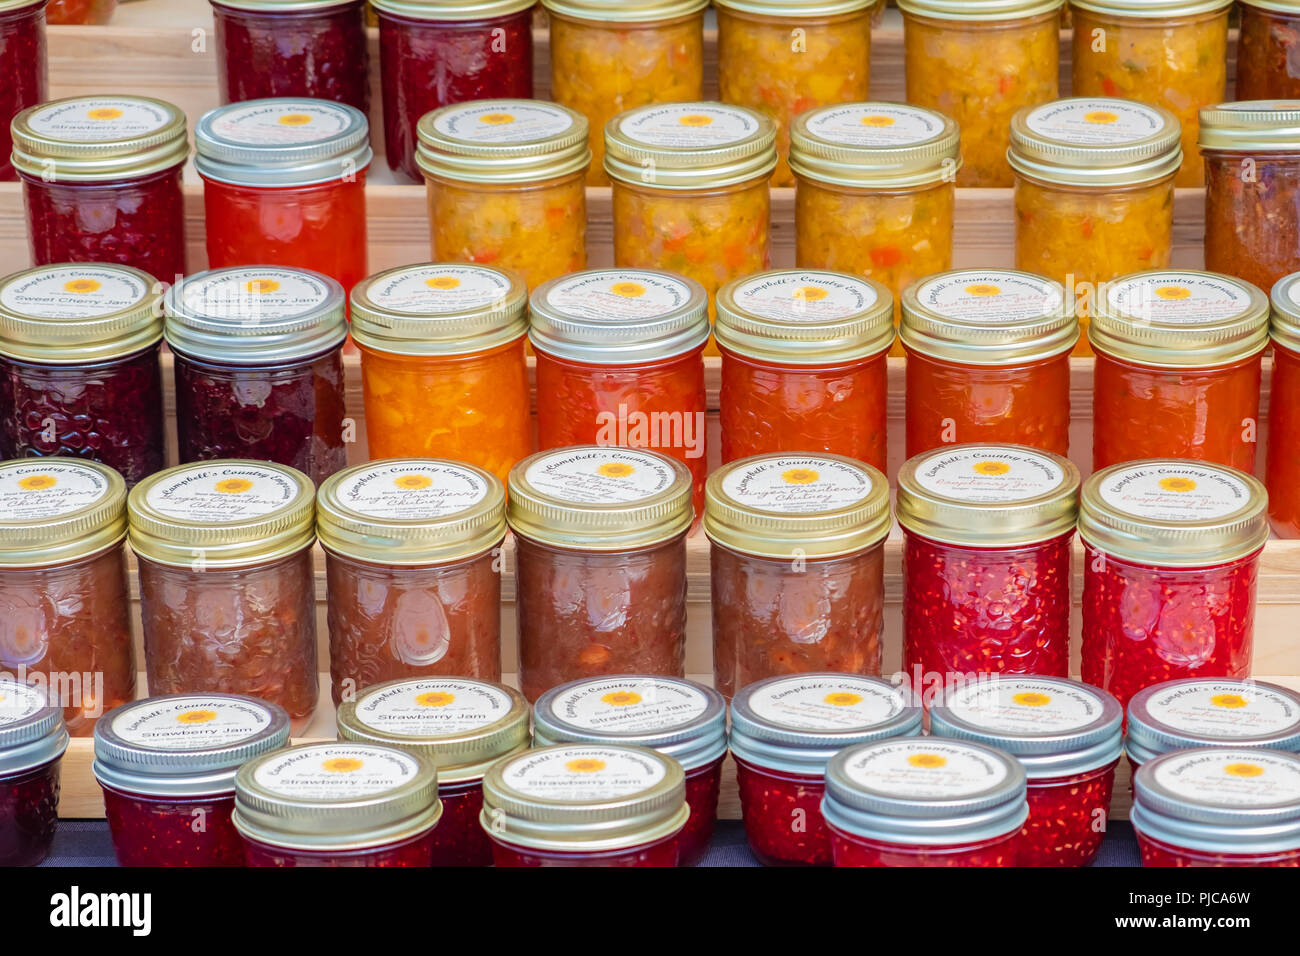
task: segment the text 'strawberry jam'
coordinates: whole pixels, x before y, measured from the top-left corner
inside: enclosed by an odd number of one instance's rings
[[[497,761],[484,779],[481,825],[491,840],[495,865],[502,867],[677,867],[680,838],[690,815],[682,766],[675,758],[643,747],[595,743],[565,743],[533,750]]]
[[[0,77],[4,81],[0,86],[0,181],[12,181],[17,179],[11,159],[12,145],[10,123],[17,114],[48,99],[48,75],[44,0],[20,0],[0,7]]]
[[[1105,834],[1115,772],[1122,749],[1123,710],[1112,696],[1086,684],[1062,678],[1007,676],[955,686],[930,711],[930,733],[936,737],[964,740],[995,748],[1017,758],[1026,775],[1029,814],[1021,833],[1015,861],[1018,866],[1084,866],[1095,860]]]
[[[57,706],[51,706],[45,693],[37,687],[4,676],[0,681],[0,867],[34,866],[42,862],[48,854],[57,830],[61,759],[70,741]]]
[[[1082,678],[1110,692],[1124,705],[1142,688],[1179,678],[1243,678],[1250,674],[1259,555],[1267,538],[1266,491],[1257,479],[1233,469],[1191,461],[1155,460],[1115,466],[1093,474],[1083,486],[1078,530],[1085,550],[1082,647]]]
[[[392,459],[354,466],[320,486],[317,505],[317,534],[325,551],[332,692],[335,705],[364,687],[401,678],[455,676],[495,682],[501,679],[501,545],[506,533],[504,487],[491,473],[461,463],[435,459]]]
[[[340,739],[391,746],[422,757],[438,768],[438,791],[444,811],[433,836],[432,865],[438,867],[475,867],[492,865],[493,847],[479,820],[483,805],[482,779],[494,762],[529,748],[529,706],[518,692],[499,684],[458,678],[431,677],[387,682],[371,687],[341,706],[336,717]]]
[[[1281,279],[1272,289],[1271,341],[1274,346],[1265,477],[1269,498],[1269,517],[1273,532],[1283,538],[1300,538],[1300,272]]]
[[[750,849],[765,866],[828,866],[832,864],[831,834],[822,817],[826,765],[834,755],[848,747],[873,741],[915,736],[921,733],[922,712],[908,690],[877,678],[831,673],[771,678],[741,689],[732,700],[729,748],[736,763],[743,821]]]
[[[679,866],[690,866],[701,860],[707,851],[714,833],[721,779],[721,767],[727,748],[726,703],[718,692],[690,681],[654,676],[617,675],[606,678],[574,681],[549,690],[539,698],[534,709],[535,745],[539,747],[560,743],[614,744],[646,747],[675,758],[685,771],[685,796],[691,817],[679,836]]]
[[[95,776],[103,790],[107,820],[118,863],[123,866],[164,867],[244,867],[244,846],[232,823],[236,771],[245,761],[288,745],[289,717],[279,706],[249,697],[215,694],[156,697],[126,704],[110,712],[95,724]]]
[[[534,701],[546,690],[570,680],[628,673],[684,677],[686,610],[686,535],[692,521],[690,472],[679,461],[649,451],[595,446],[577,446],[540,453],[519,463],[509,477],[507,519],[514,536],[520,684],[525,697]]]
[[[1235,99],[1241,101],[1269,99],[1300,99],[1300,65],[1295,62],[1296,37],[1300,34],[1300,11],[1287,0],[1243,0],[1238,3],[1239,23]]]

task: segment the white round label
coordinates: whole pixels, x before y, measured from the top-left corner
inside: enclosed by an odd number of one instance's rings
[[[1214,323],[1242,315],[1252,303],[1250,293],[1244,286],[1217,276],[1193,273],[1167,272],[1163,273],[1144,273],[1120,283],[1112,283],[1107,286],[1107,304],[1112,313],[1142,322],[1189,326]]]
[[[505,275],[495,270],[469,265],[436,264],[425,266],[416,266],[372,279],[364,288],[365,296],[377,306],[409,316],[434,318],[485,308],[502,302],[511,290],[511,284]]]
[[[223,320],[230,323],[250,326],[294,318],[308,314],[325,304],[331,293],[331,286],[314,275],[295,270],[252,267],[220,270],[197,279],[182,280],[180,292],[184,310],[190,315]]]
[[[944,131],[944,123],[941,117],[927,110],[896,103],[870,103],[828,107],[818,111],[807,120],[806,127],[809,133],[824,141],[844,146],[893,148],[923,143],[939,136]]]
[[[682,103],[648,106],[636,111],[623,119],[619,127],[620,133],[629,139],[654,147],[679,149],[719,147],[739,143],[759,133],[760,126],[755,117],[746,111],[716,103]]]
[[[922,283],[917,290],[917,299],[922,306],[946,318],[973,324],[998,325],[1049,317],[1060,312],[1064,301],[1060,287],[1045,279],[1013,272],[995,270],[976,273],[968,272],[932,278]]]
[[[1190,752],[1161,762],[1153,771],[1154,780],[1171,793],[1197,803],[1233,807],[1266,807],[1294,804],[1300,809],[1300,762],[1265,750],[1224,750]]]
[[[336,492],[339,503],[356,513],[372,518],[405,521],[433,520],[450,517],[469,510],[487,497],[490,485],[482,476],[464,467],[452,464],[408,462],[390,464],[375,464],[353,474],[339,483]]]
[[[0,727],[24,720],[39,712],[47,706],[47,697],[36,688],[11,680],[0,680]]]
[[[421,768],[414,758],[402,753],[360,744],[341,742],[288,750],[260,765],[253,774],[256,783],[279,796],[317,800],[350,800],[382,794],[398,788],[415,778]]]
[[[624,319],[650,319],[673,314],[689,305],[692,295],[690,287],[680,280],[663,275],[634,271],[603,271],[575,274],[559,281],[549,289],[545,301],[547,306],[567,318],[601,321]]]
[[[555,718],[569,725],[583,730],[625,734],[666,731],[691,723],[705,713],[709,700],[700,690],[681,683],[646,678],[601,680],[590,682],[554,698],[550,709]]]
[[[830,273],[814,272],[782,273],[756,276],[740,283],[733,291],[734,302],[744,311],[761,318],[797,323],[831,322],[860,316],[877,304],[879,296],[871,285],[857,278]]]
[[[1200,737],[1234,739],[1300,731],[1300,712],[1294,700],[1271,689],[1248,683],[1207,681],[1170,688],[1166,693],[1152,695],[1146,702],[1146,712],[1151,718],[1172,729]]]
[[[1104,704],[1100,697],[1084,689],[1065,684],[1025,677],[978,680],[960,688],[950,697],[947,707],[953,716],[982,730],[1027,736],[1060,734],[1083,729],[1097,722],[1102,716]]]
[[[271,725],[272,715],[268,708],[258,703],[223,699],[215,699],[197,695],[148,701],[124,710],[114,718],[110,729],[125,742],[163,751],[191,751],[232,745],[254,737]]]
[[[90,143],[124,140],[145,136],[164,128],[175,119],[175,113],[164,105],[134,98],[88,97],[50,105],[36,111],[27,122],[33,131],[44,136],[69,142]]]
[[[87,264],[49,267],[40,271],[21,275],[7,282],[0,290],[0,307],[18,316],[41,318],[91,319],[116,314],[140,305],[151,290],[139,276],[110,267]]]
[[[637,502],[665,492],[672,487],[678,475],[668,463],[633,450],[611,447],[603,449],[576,452],[561,450],[537,459],[525,471],[525,480],[537,491],[568,503],[608,504]]]
[[[22,522],[62,516],[83,510],[94,505],[108,493],[109,483],[103,475],[89,467],[37,459],[25,459],[0,465],[0,522]]]
[[[653,787],[666,777],[667,771],[662,759],[653,754],[587,745],[573,745],[526,753],[514,759],[504,768],[502,776],[505,784],[518,793],[565,802],[580,803],[634,796]]]
[[[1102,501],[1120,511],[1143,519],[1192,523],[1223,518],[1242,510],[1250,500],[1250,489],[1236,477],[1210,465],[1192,464],[1138,465],[1120,469],[1109,476],[1099,489]]]
[[[513,699],[500,689],[479,682],[453,678],[432,678],[407,681],[395,686],[363,693],[355,705],[355,713],[361,723],[379,732],[413,738],[436,738],[472,733],[502,720],[512,709]]]
[[[922,489],[951,499],[974,503],[1001,503],[1023,501],[1051,493],[1062,486],[1066,475],[1057,463],[1044,455],[995,446],[984,446],[937,452],[918,465],[914,479]]]
[[[145,502],[149,508],[168,517],[204,523],[232,523],[266,516],[286,507],[298,499],[302,491],[298,483],[287,473],[265,466],[239,464],[222,466],[197,464],[151,486],[145,495]]]
[[[872,791],[902,798],[963,798],[987,792],[1007,779],[1009,772],[1006,764],[984,752],[954,741],[928,737],[904,739],[872,747],[845,766],[845,773],[849,780]]]
[[[1070,100],[1046,104],[1032,111],[1026,119],[1026,126],[1038,135],[1071,145],[1085,145],[1120,146],[1156,135],[1164,129],[1166,121],[1157,111],[1135,102],[1110,99],[1093,100]]]
[[[497,102],[470,102],[441,113],[433,123],[435,130],[443,136],[471,143],[496,144],[531,143],[560,136],[573,127],[573,120],[568,112],[555,105],[542,102],[513,101],[508,104]]]
[[[866,730],[889,721],[904,710],[905,700],[900,691],[871,681],[836,675],[832,677],[793,677],[775,682],[750,695],[747,702],[751,710],[757,717],[789,729],[823,731]]]
[[[248,105],[233,105],[222,110],[211,122],[210,129],[217,139],[234,144],[282,146],[297,146],[326,141],[346,132],[353,126],[353,115],[334,104],[320,100],[275,100]]]
[[[807,514],[833,511],[855,505],[869,496],[873,488],[872,478],[865,470],[844,462],[814,456],[764,459],[745,467],[735,467],[724,476],[721,485],[723,492],[739,503],[762,510],[788,514]]]

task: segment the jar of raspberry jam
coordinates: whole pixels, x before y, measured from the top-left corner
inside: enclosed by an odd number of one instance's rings
[[[638,675],[617,675],[606,678],[577,680],[549,690],[539,698],[534,709],[535,745],[539,747],[560,743],[580,743],[643,746],[675,758],[685,771],[685,794],[691,817],[679,836],[679,866],[693,866],[703,858],[712,840],[717,812],[723,761],[727,751],[726,702],[718,692],[688,680]]]
[[[1300,272],[1285,277],[1273,287],[1271,298],[1272,304],[1271,333],[1273,366],[1268,414],[1269,422],[1265,469],[1265,481],[1269,496],[1269,516],[1273,533],[1284,538],[1300,538]]]
[[[1077,681],[1048,677],[1008,676],[952,687],[930,711],[930,731],[933,736],[980,743],[1016,757],[1026,774],[1029,815],[1023,827],[1016,856],[1016,866],[1084,866],[1095,860],[1105,833],[1116,768],[1122,749],[1122,708],[1110,694]]]
[[[17,179],[11,159],[12,143],[10,125],[14,117],[25,109],[48,99],[48,74],[46,44],[46,0],[9,0],[0,4],[0,75],[5,81],[0,87],[0,181],[13,181]]]
[[[904,531],[904,664],[907,676],[926,707],[939,703],[942,691],[953,678],[984,674],[1032,674],[1067,677],[1069,662],[1071,548],[1078,508],[1079,473],[1070,461],[1047,452],[1014,445],[955,445],[932,450],[909,460],[898,473],[897,518]]]
[[[64,456],[100,461],[120,473],[130,486],[164,465],[163,393],[159,357],[163,321],[160,295],[151,276],[126,266],[67,264],[34,268],[0,280],[0,458]]]
[[[214,694],[155,697],[126,704],[106,714],[95,726],[95,760],[92,769],[102,789],[108,825],[119,865],[131,867],[243,867],[244,846],[232,822],[236,771],[246,761],[288,745],[290,717],[277,705],[245,696]]]
[[[235,808],[232,820],[244,843],[246,865],[250,867],[430,867],[436,833],[442,813],[436,767],[424,758],[392,747],[363,742],[341,741],[303,745],[264,755],[243,764],[236,776]]]
[[[1250,674],[1259,557],[1268,536],[1266,491],[1258,480],[1234,469],[1191,461],[1155,460],[1114,466],[1091,475],[1082,490],[1079,529],[1085,552],[1082,645],[1082,678],[1111,692],[1124,706],[1142,688],[1179,678],[1244,678]]]
[[[288,268],[240,267],[193,273],[167,291],[165,337],[173,354],[179,457],[182,463],[227,458],[263,460],[293,466],[318,483],[346,465],[344,377],[341,354],[347,335],[344,290],[335,280],[316,272]]]
[[[480,823],[492,842],[494,862],[497,867],[676,867],[679,863],[679,840],[689,817],[682,766],[674,757],[641,747],[573,743],[545,747],[500,760],[492,766],[483,782],[484,804]]]
[[[964,741],[929,738],[877,742],[843,750],[830,761],[826,771],[826,794],[822,806],[836,867],[1007,867],[1020,865],[1021,832],[1028,817],[1025,772],[1015,757],[1002,751]]]
[[[831,836],[822,815],[826,765],[836,753],[858,744],[920,735],[923,713],[908,689],[877,678],[833,673],[812,674],[771,678],[741,689],[732,700],[729,747],[736,764],[743,821],[750,850],[763,864],[771,866],[828,866],[832,864]]]
[[[160,100],[131,96],[88,96],[51,101],[26,109],[12,121],[13,165],[23,182],[32,263],[38,265],[73,262],[114,263],[135,267],[166,283],[186,273],[185,211],[181,185],[182,169],[189,155],[186,114],[178,107]]]
[[[518,692],[499,684],[458,678],[432,677],[393,681],[371,687],[341,706],[336,717],[340,740],[385,744],[422,757],[438,768],[438,792],[444,812],[433,836],[433,867],[478,867],[492,865],[492,844],[480,824],[483,801],[482,779],[494,762],[529,748],[529,706]]]
[[[501,679],[501,546],[506,533],[504,487],[491,473],[460,463],[435,459],[391,459],[352,467],[321,485],[318,496],[317,532],[325,553],[333,701],[355,698],[358,689],[400,678],[460,676],[495,682]]]
[[[58,708],[49,704],[46,694],[41,688],[5,676],[0,678],[0,867],[36,866],[47,857],[57,829],[61,759],[70,741]]]

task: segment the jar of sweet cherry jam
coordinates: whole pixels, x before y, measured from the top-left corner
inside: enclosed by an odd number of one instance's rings
[[[1082,647],[1082,679],[1109,691],[1125,705],[1141,689],[1177,678],[1244,678],[1250,674],[1259,557],[1268,536],[1266,491],[1258,480],[1234,469],[1185,460],[1152,460],[1113,466],[1094,473],[1082,487],[1079,527],[1085,553]]]
[[[92,769],[103,791],[107,820],[118,863],[123,866],[164,867],[243,867],[244,846],[232,822],[236,771],[246,761],[288,745],[289,717],[280,706],[246,696],[213,694],[164,696],[128,703],[109,712],[95,724],[95,760]]]
[[[13,166],[22,179],[32,262],[36,265],[73,262],[114,263],[136,267],[163,282],[170,282],[187,272],[184,201],[181,186],[182,169],[189,155],[186,115],[178,106],[152,98],[102,95],[55,100],[26,109],[13,120]]]
[[[684,677],[687,581],[685,538],[692,521],[690,472],[678,461],[649,451],[597,446],[576,446],[535,454],[516,465],[509,478],[507,519],[514,536],[520,686],[526,698],[536,700],[545,690],[570,680],[628,673]]]
[[[718,692],[692,681],[654,676],[620,675],[604,678],[573,681],[545,692],[534,707],[535,747],[563,743],[581,743],[647,747],[677,759],[685,773],[685,795],[691,817],[679,837],[679,866],[690,866],[702,859],[709,847],[715,828],[723,762],[727,749],[726,702]]]
[[[1295,47],[1297,32],[1300,28],[1300,9],[1293,0],[1243,0],[1237,5],[1239,16],[1239,36],[1236,59],[1236,78],[1235,99],[1239,101],[1300,98],[1300,64],[1295,61]]]
[[[48,856],[58,824],[57,810],[60,794],[61,759],[70,742],[57,706],[51,706],[46,693],[41,687],[3,676],[0,680],[0,867],[36,866]]]
[[[832,864],[831,834],[822,816],[826,765],[837,753],[855,745],[921,734],[922,711],[905,685],[900,687],[878,678],[832,673],[811,674],[771,678],[740,689],[732,700],[729,747],[736,764],[742,814],[749,848],[763,864],[775,866],[828,866]]]
[[[936,449],[909,460],[898,473],[897,518],[904,531],[904,664],[907,676],[927,707],[940,702],[940,693],[951,679],[982,674],[1031,674],[1068,677],[1072,546],[1078,508],[1079,472],[1067,459],[1038,450],[1012,445],[959,445]]]
[[[1268,410],[1269,424],[1265,471],[1265,480],[1269,495],[1269,515],[1273,532],[1283,538],[1300,538],[1300,272],[1281,279],[1273,288],[1271,296],[1271,334],[1273,366]]]
[[[390,459],[351,467],[320,485],[317,504],[317,534],[325,552],[332,693],[336,705],[366,686],[399,679],[457,676],[497,682],[501,677],[501,546],[506,533],[504,487],[493,474],[462,463],[436,459]]]
[[[422,757],[438,768],[438,792],[443,814],[433,836],[432,866],[445,867],[490,866],[494,858],[491,841],[479,822],[483,804],[483,777],[496,761],[529,749],[529,705],[517,691],[499,684],[452,677],[430,677],[389,682],[372,686],[341,705],[336,718],[340,740],[384,744]]]
[[[1080,682],[1052,677],[1012,676],[976,681],[950,688],[930,712],[930,731],[933,736],[969,741],[995,748],[1016,758],[1026,774],[1029,811],[1017,847],[1016,866],[1085,866],[1095,859],[1105,834],[1116,768],[1122,749],[1123,710],[1112,695]]]
[[[11,159],[12,143],[10,124],[14,117],[23,110],[48,99],[48,73],[46,47],[46,0],[8,0],[0,4],[0,75],[4,81],[0,86],[0,181],[12,181],[17,179]]]

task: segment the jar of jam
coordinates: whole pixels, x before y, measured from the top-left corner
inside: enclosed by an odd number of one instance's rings
[[[61,759],[70,742],[58,708],[49,704],[42,688],[5,676],[0,678],[0,867],[35,866],[45,860],[53,842],[58,823]]]
[[[499,684],[445,676],[393,681],[373,686],[341,705],[336,718],[340,740],[387,745],[421,757],[438,768],[438,792],[443,814],[433,836],[432,866],[443,867],[479,867],[492,865],[493,851],[489,837],[480,824],[483,801],[483,777],[496,761],[529,749],[529,706],[518,692]]]
[[[1026,774],[1029,813],[1016,852],[1016,866],[1084,866],[1095,860],[1105,833],[1116,768],[1122,749],[1123,710],[1112,695],[1076,681],[1059,678],[1022,676],[978,681],[951,688],[930,712],[930,731],[933,736],[972,741],[1015,756]]]
[[[679,863],[679,843],[690,814],[685,797],[684,771],[676,758],[643,747],[575,743],[544,747],[496,762],[484,777],[481,825],[492,841],[494,863],[499,867],[676,867]]]
[[[509,475],[507,519],[514,536],[520,687],[531,702],[547,689],[570,680],[627,673],[684,677],[687,580],[685,537],[692,523],[690,472],[679,461],[648,451],[596,446],[578,446],[538,453],[519,463]]]
[[[1250,284],[1225,275],[1181,270],[1136,273],[1110,282],[1096,302],[1088,334],[1096,357],[1093,381],[1093,466],[1096,470],[1121,462],[1160,457],[1202,460],[1253,472],[1257,447],[1263,353],[1269,342],[1269,297]]]
[[[57,25],[70,25],[79,26],[108,24],[118,5],[119,0],[50,0],[48,11],[49,23]]]
[[[160,100],[133,96],[87,96],[50,101],[24,110],[12,121],[13,165],[24,183],[24,197],[32,262],[36,265],[77,262],[121,264],[137,268],[166,283],[186,273],[185,209],[181,185],[182,169],[189,155],[186,115],[179,107]]]
[[[496,682],[501,679],[501,545],[506,533],[504,488],[494,475],[472,466],[439,459],[391,459],[352,467],[321,484],[317,505],[317,532],[325,553],[333,702],[355,699],[358,689],[400,678],[461,676]]]
[[[92,770],[103,791],[107,822],[119,865],[129,867],[244,867],[244,845],[232,822],[236,770],[247,761],[288,745],[289,717],[280,706],[246,696],[213,694],[157,697],[125,704],[108,713],[95,726],[95,760]]]
[[[743,820],[750,851],[766,866],[830,866],[832,862],[831,836],[822,815],[826,765],[837,753],[858,744],[920,735],[922,712],[905,686],[897,686],[879,678],[831,673],[770,678],[740,689],[732,700],[729,747],[736,765]]]
[[[1006,752],[964,741],[929,737],[922,739],[890,740],[844,749],[829,762],[826,772],[826,794],[822,805],[835,867],[1007,867],[1021,865],[1022,830],[1031,811],[1026,802],[1026,775],[1017,759]]]
[[[887,287],[876,281],[838,273],[802,269],[766,272],[731,282],[718,292],[715,336],[721,356],[720,425],[723,463],[754,455],[798,451],[830,453],[858,459],[884,472],[887,458],[888,382],[887,355],[894,340],[893,299]]]
[[[685,797],[691,817],[679,836],[679,866],[692,866],[700,861],[708,850],[715,829],[723,761],[727,751],[726,702],[716,691],[691,681],[655,676],[619,675],[606,678],[576,680],[547,691],[538,700],[534,709],[535,745],[539,747],[560,743],[576,743],[647,747],[678,760],[685,772]]]
[[[1271,391],[1268,410],[1269,424],[1265,474],[1269,497],[1269,514],[1273,532],[1283,538],[1300,538],[1300,272],[1279,281],[1272,289],[1271,341],[1273,345]]]
[[[364,742],[341,741],[303,745],[264,755],[243,764],[235,778],[235,808],[232,819],[244,843],[247,867],[430,867],[436,832],[442,813],[436,768],[423,757],[391,747]]]
[[[1243,101],[1262,99],[1300,99],[1300,66],[1294,60],[1294,50],[1300,28],[1300,10],[1292,0],[1242,0],[1237,5],[1239,16],[1239,35],[1236,63],[1236,100]]]
[[[108,709],[135,698],[136,665],[131,626],[131,604],[124,542],[126,535],[126,488],[120,474],[100,464],[70,459],[50,458],[37,460],[23,459],[0,463],[0,672],[15,675],[23,683],[40,682],[52,690],[50,704],[63,707],[63,719],[70,733],[88,737],[96,720]]]
[[[130,486],[164,465],[163,391],[159,355],[163,324],[160,292],[151,276],[126,266],[66,264],[33,268],[0,280],[0,458],[64,456],[100,461],[120,473]]]
[[[10,123],[17,114],[48,99],[48,74],[46,50],[46,5],[44,0],[11,0],[0,5],[0,74],[5,80],[0,96],[0,181],[13,181],[18,179],[11,161],[12,143]]]
[[[293,720],[293,733],[302,733],[315,707],[318,690],[315,591],[312,554],[314,540],[314,487],[307,475],[287,466],[249,461],[218,460],[175,467],[156,474],[135,487],[128,498],[130,543],[139,560],[141,616],[148,684],[151,694],[238,693],[282,705]]]
[[[387,163],[389,167],[415,182],[422,178],[416,161],[418,121],[426,114],[442,106],[479,99],[502,98],[532,99],[533,91],[532,8],[537,0],[370,0],[378,16],[381,82]]]
[[[904,665],[907,678],[927,707],[940,702],[939,695],[952,680],[983,674],[1068,676],[1070,619],[1071,549],[1078,507],[1079,472],[1070,461],[1051,453],[1016,445],[960,445],[938,448],[908,460],[898,473],[897,518],[904,531]]]
[[[1008,270],[964,270],[933,276],[911,286],[903,293],[900,338],[907,353],[905,398],[906,452],[909,457],[952,443],[989,442],[1027,445],[1065,456],[1069,449],[1070,409],[1070,355],[1080,335],[1073,302],[1059,283],[1040,276]]]
[[[1268,536],[1265,487],[1254,478],[1235,469],[1193,461],[1154,460],[1113,466],[1094,473],[1082,488],[1079,530],[1085,549],[1082,656],[1082,679],[1111,692],[1124,705],[1141,689],[1176,678],[1243,678],[1250,674],[1259,554]]]
[[[210,268],[274,265],[311,269],[330,276],[348,290],[368,274],[365,181],[372,156],[365,113],[350,106],[314,99],[271,99],[236,103],[209,111],[195,124],[196,168],[204,182],[206,246]]]

